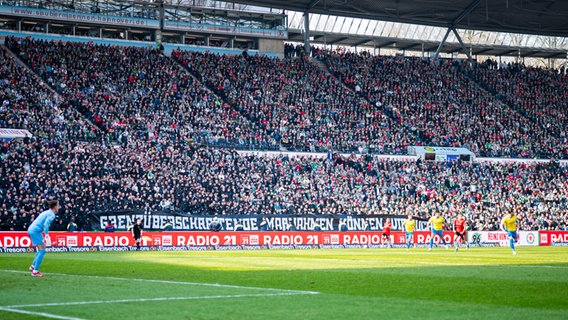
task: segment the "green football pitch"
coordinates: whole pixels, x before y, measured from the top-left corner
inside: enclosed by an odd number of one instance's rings
[[[30,253],[0,254],[0,319],[265,319],[550,319],[568,319],[568,247],[520,247],[515,257],[508,248],[476,248],[457,252],[437,247],[432,253],[424,249],[336,249],[237,251],[121,252],[48,253],[42,266],[43,278],[31,277],[27,269],[34,256]]]

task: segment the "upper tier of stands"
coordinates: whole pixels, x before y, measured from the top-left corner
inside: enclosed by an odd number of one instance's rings
[[[533,97],[535,90],[526,91],[527,97],[523,99],[524,106],[518,107],[512,99],[502,99],[509,96],[502,93],[495,95],[484,87],[493,88],[483,80],[507,78],[509,67],[491,72],[502,75],[493,77],[486,72],[485,77],[470,78],[471,70],[467,62],[448,60],[439,60],[434,62],[422,58],[372,56],[363,54],[318,52],[318,57],[326,62],[331,72],[353,89],[391,117],[400,125],[408,128],[421,139],[416,143],[439,146],[464,147],[483,157],[542,158],[565,158],[568,154],[565,132],[566,117],[562,116],[550,121],[537,117],[543,103],[536,103],[548,96],[555,96],[554,102],[546,108],[558,110],[548,115],[561,115],[567,112],[565,95],[562,91],[563,86],[558,83],[558,88],[544,91],[543,97]],[[482,74],[487,68],[475,68],[475,74]],[[564,77],[557,74],[556,80],[559,82]],[[548,70],[541,70],[545,75]],[[526,83],[518,85],[530,86]]]

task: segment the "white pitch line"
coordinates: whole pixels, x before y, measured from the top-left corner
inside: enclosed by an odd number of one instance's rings
[[[423,265],[446,266],[450,267],[453,266],[457,267],[462,266],[473,266],[494,267],[507,267],[530,268],[547,268],[564,269],[568,268],[563,266],[545,265],[534,265],[526,264],[528,265],[505,264],[480,264],[472,263],[452,264],[432,262],[420,261],[416,262],[400,263],[405,264],[413,265],[418,264]]]
[[[6,306],[0,307],[0,310],[9,310],[17,308],[45,307],[60,306],[86,305],[95,304],[120,303],[140,302],[157,301],[193,300],[208,299],[244,298],[242,297],[260,297],[283,296],[294,295],[294,293],[281,292],[283,293],[254,294],[221,295],[207,296],[183,297],[169,297],[147,298],[128,299],[112,300],[87,301],[65,302],[34,304],[18,305]],[[76,319],[74,318],[63,318],[66,319]]]
[[[562,269],[567,269],[568,267],[563,266],[543,265],[519,265],[509,264],[511,265],[505,264],[499,264],[497,265],[482,265],[480,266],[492,267],[490,266],[505,267],[525,268],[543,268]]]
[[[42,317],[58,319],[69,320],[86,320],[86,319],[71,317],[61,316],[53,314],[41,312],[36,312],[23,310],[13,309],[9,307],[0,307],[0,310],[3,311],[18,313],[30,315],[42,316]]]
[[[203,283],[183,282],[177,281],[159,280],[132,278],[109,277],[101,276],[81,275],[54,273],[48,275],[82,277],[86,278],[103,279],[126,281],[138,281],[156,283],[176,284],[181,285],[208,286],[213,287],[243,289],[254,290],[279,291],[275,293],[242,294],[230,295],[199,296],[193,297],[169,297],[126,299],[116,300],[86,301],[34,304],[5,306],[0,306],[0,310],[10,312],[41,316],[43,317],[66,320],[86,320],[81,318],[68,317],[47,313],[22,310],[18,309],[19,308],[82,305],[96,304],[119,303],[141,302],[156,301],[194,300],[207,299],[221,299],[234,298],[257,297],[285,296],[303,294],[319,294],[319,292],[280,289],[274,288],[249,287],[243,286]],[[0,270],[1,272],[18,273],[24,274],[29,272],[16,270]]]
[[[89,278],[100,279],[104,279],[126,281],[136,281],[156,283],[173,284],[183,285],[202,286],[214,287],[239,289],[258,290],[275,291],[282,292],[287,292],[295,294],[319,294],[319,292],[296,290],[273,288],[254,287],[231,285],[218,284],[206,283],[199,283],[178,281],[164,280],[143,279],[139,278],[125,278],[105,276],[83,275],[70,274],[56,273],[49,273],[48,276],[54,275],[55,276],[68,276]],[[30,273],[26,271],[12,270],[0,270],[0,271],[4,272],[19,273]]]

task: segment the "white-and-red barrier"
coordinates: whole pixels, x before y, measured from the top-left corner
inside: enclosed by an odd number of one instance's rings
[[[509,241],[507,233],[500,231],[468,231],[468,242],[473,243],[479,243],[487,245],[504,246],[509,246]],[[526,246],[540,246],[539,237],[539,231],[518,231],[518,241],[515,245]]]
[[[337,232],[147,232],[143,234],[142,245],[147,250],[169,250],[248,249],[291,248],[375,247],[383,245],[382,232]],[[128,250],[135,245],[132,235],[128,232],[103,233],[99,232],[50,232],[52,244],[49,251],[98,251],[108,250],[117,251]],[[531,246],[568,245],[568,231],[520,231],[518,245],[525,246]],[[33,250],[30,238],[26,232],[0,232],[0,252],[24,252]],[[487,246],[508,246],[507,234],[500,231],[469,231],[467,240],[474,245]],[[427,231],[416,231],[414,235],[413,243],[417,246],[424,246],[430,243],[431,233]],[[399,247],[405,244],[405,233],[396,231],[391,234],[391,243]],[[453,232],[445,231],[444,236],[445,241],[449,244],[453,242]],[[442,241],[436,237],[434,243],[438,244]]]
[[[543,246],[568,246],[568,231],[540,231],[540,245]]]

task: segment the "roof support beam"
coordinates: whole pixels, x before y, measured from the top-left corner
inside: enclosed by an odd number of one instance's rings
[[[481,0],[474,0],[450,23],[450,27],[453,28],[457,24],[466,16],[474,10],[476,6],[480,3]]]
[[[503,52],[498,55],[500,56],[506,56],[512,53],[514,53],[518,52],[518,49],[510,49],[512,50],[508,50]]]
[[[472,61],[471,57],[465,48],[461,39],[455,30],[455,25],[459,23],[462,19],[475,9],[475,7],[479,4],[481,0],[473,0],[449,25],[447,31],[434,56],[434,59],[437,59],[439,55],[441,49],[445,43],[450,32],[453,31],[457,37],[464,51],[467,55],[470,62]]]
[[[457,32],[457,31],[454,26],[454,28],[452,28],[452,30],[454,33],[460,44],[462,49],[467,56],[470,63],[473,65],[473,60],[470,53],[465,46],[461,38]]]
[[[310,37],[309,18],[309,10],[304,11],[304,49],[305,53],[308,57],[311,56],[311,50]]]
[[[378,47],[387,47],[392,45],[396,43],[395,41],[388,41],[386,42],[381,46]]]
[[[414,48],[419,45],[417,44],[411,44],[403,47],[399,47],[400,50],[409,50]],[[422,48],[423,50],[423,46],[422,44]]]
[[[483,54],[483,53],[491,51],[493,49],[481,49],[483,50],[478,50],[474,51],[474,54],[477,55]]]
[[[520,56],[522,57],[530,57],[539,53],[536,51],[530,51],[528,52],[523,54],[521,51]]]
[[[340,37],[336,39],[334,40],[336,41],[333,41],[334,44],[339,43],[342,41],[350,39],[347,37]]]
[[[446,41],[449,34],[451,30],[451,28],[448,28],[443,38],[443,39],[440,43],[434,55],[433,59],[437,59],[442,48]]]
[[[321,0],[312,0],[311,2],[307,4],[306,9],[304,12],[304,45],[305,53],[308,57],[311,56],[310,32],[309,23],[309,16],[310,10],[316,6],[320,1]]]
[[[370,39],[363,39],[363,40],[356,42],[351,45],[354,47],[356,47],[369,42],[372,40]]]
[[[307,4],[306,8],[306,12],[308,12],[316,5],[321,1],[319,0],[312,0],[311,2]]]

